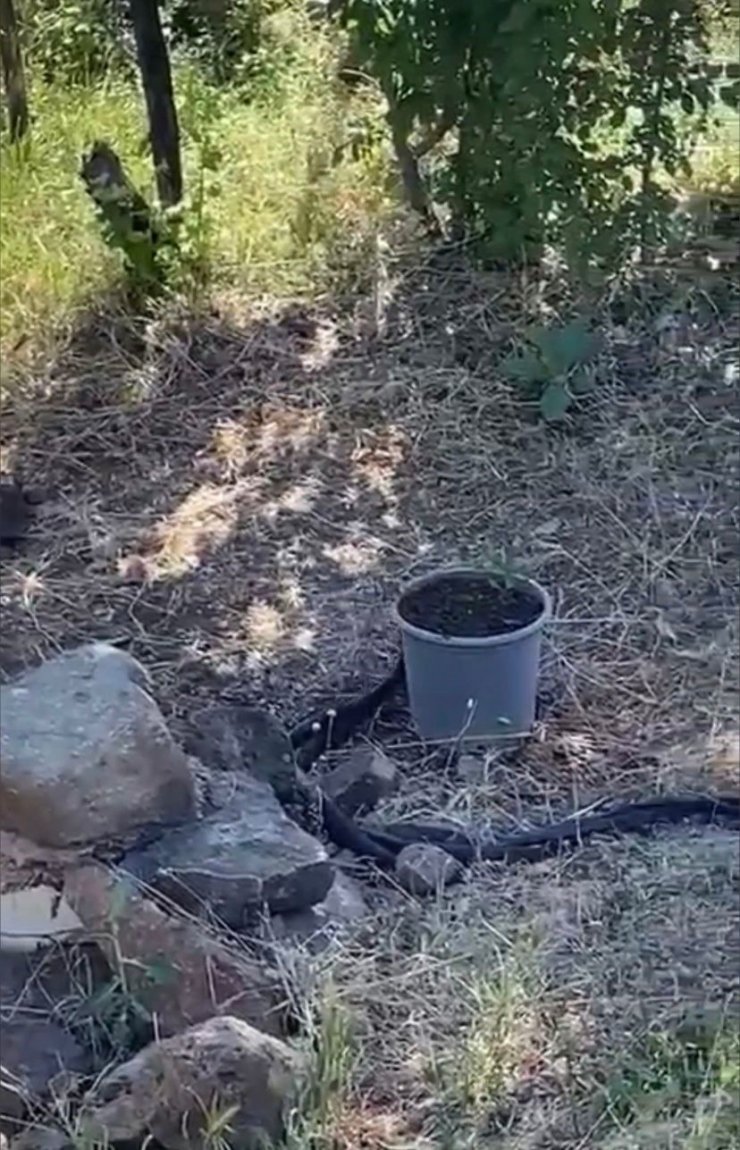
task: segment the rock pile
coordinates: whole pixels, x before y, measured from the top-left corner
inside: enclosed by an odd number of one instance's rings
[[[39,1150],[33,1117],[62,1073],[78,1126],[93,1141],[142,1143],[149,1136],[171,1150],[206,1144],[204,1117],[216,1096],[228,1111],[232,1137],[244,1150],[277,1139],[304,1065],[289,1042],[286,996],[264,940],[293,936],[314,946],[367,910],[359,889],[337,868],[322,844],[290,819],[279,799],[289,797],[295,765],[288,736],[270,715],[247,708],[212,707],[194,716],[192,741],[184,749],[174,740],[150,691],[147,673],[132,656],[100,642],[65,653],[0,688],[0,852],[3,862],[0,920],[0,993],[3,1015],[0,1129],[15,1150]],[[60,1009],[50,1015],[49,1003],[85,998],[115,1003],[115,1023],[129,1019],[132,1056],[93,1076],[94,1055]],[[387,759],[362,751],[354,764],[339,766],[329,785],[348,811],[370,806],[393,787],[396,772]],[[26,952],[36,930],[47,948],[64,940],[67,976],[81,953],[94,974],[85,991],[75,973],[74,994],[41,994],[43,964]],[[46,1146],[67,1146],[68,1134],[46,1128]]]

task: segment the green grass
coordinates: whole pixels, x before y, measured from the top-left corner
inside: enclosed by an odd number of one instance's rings
[[[18,340],[41,342],[55,324],[73,319],[75,312],[91,298],[115,283],[119,273],[118,261],[106,248],[78,176],[81,152],[96,137],[114,140],[136,180],[144,180],[148,163],[141,144],[145,130],[144,118],[134,91],[119,83],[114,82],[92,89],[67,91],[35,85],[32,96],[34,119],[32,138],[18,148],[4,142],[0,164],[2,175],[2,212],[0,216],[0,258],[2,262],[2,306],[0,310],[0,337],[5,354]]]
[[[740,1144],[740,1045],[735,1020],[719,1013],[714,1016],[689,1018],[677,1022],[675,1029],[653,1028],[639,1038],[635,1048],[615,1069],[614,1078],[607,1091],[607,1106],[610,1119],[620,1130],[625,1146],[659,1148],[670,1143],[660,1141],[660,1130],[674,1138],[680,1133],[684,1150],[722,1150]]]
[[[182,139],[188,209],[182,234],[186,266],[207,267],[209,284],[255,295],[307,294],[345,287],[364,271],[377,223],[391,207],[388,158],[380,126],[380,111],[370,98],[350,98],[332,82],[332,46],[316,34],[282,77],[248,101],[241,91],[210,87],[191,65],[178,65],[175,78]],[[142,99],[134,83],[113,78],[97,86],[72,90],[36,82],[32,87],[33,130],[23,147],[2,144],[2,218],[0,224],[0,257],[3,269],[0,339],[6,373],[31,350],[44,349],[76,315],[123,283],[119,255],[108,250],[78,174],[81,153],[94,139],[106,139],[114,146],[135,183],[152,200],[153,182]],[[370,124],[373,141],[353,158],[347,149],[337,163],[337,152],[346,141],[349,124]],[[184,273],[182,287],[194,286]]]
[[[283,45],[282,63],[248,89],[211,87],[192,63],[180,62],[175,65],[176,94],[181,128],[188,208],[181,233],[184,257],[173,286],[191,296],[205,287],[231,290],[250,297],[304,295],[351,290],[367,276],[377,232],[397,204],[380,102],[371,95],[350,96],[335,83],[337,45],[293,12],[285,16],[285,27],[273,32]],[[0,153],[2,212],[0,219],[1,290],[0,339],[4,378],[27,368],[37,354],[53,348],[60,332],[73,326],[79,313],[100,302],[124,284],[120,256],[107,248],[79,177],[80,155],[94,139],[106,139],[116,148],[132,178],[151,200],[154,192],[142,97],[134,81],[113,76],[95,85],[71,89],[60,84],[46,84],[31,73],[32,133],[20,149],[3,140]],[[696,150],[692,189],[738,190],[737,113],[724,109]],[[352,134],[364,134],[366,142],[358,155],[344,147]]]

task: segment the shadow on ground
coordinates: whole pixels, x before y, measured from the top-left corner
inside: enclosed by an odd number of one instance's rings
[[[561,283],[533,282],[510,274],[474,272],[457,257],[435,255],[412,268],[396,267],[385,297],[339,306],[246,307],[230,299],[201,315],[169,312],[144,322],[86,317],[34,394],[15,395],[2,424],[4,457],[47,489],[37,528],[20,556],[3,563],[4,675],[53,652],[92,637],[125,644],[151,667],[166,714],[177,720],[215,693],[266,704],[288,722],[320,703],[366,688],[393,662],[398,647],[390,610],[401,581],[442,561],[489,562],[504,556],[553,588],[557,610],[544,667],[544,693],[550,704],[516,778],[497,782],[571,799],[618,779],[621,789],[681,781],[672,767],[656,767],[656,750],[722,734],[735,712],[737,566],[734,480],[737,452],[732,322],[702,286],[674,274],[614,290],[595,316],[603,340],[590,395],[563,426],[548,426],[501,378],[500,360],[528,323],[552,324],[574,312]]]

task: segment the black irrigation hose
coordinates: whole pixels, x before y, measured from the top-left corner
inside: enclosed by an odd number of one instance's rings
[[[625,803],[610,809],[581,816],[572,816],[560,822],[545,824],[531,830],[497,838],[481,837],[478,841],[456,830],[440,826],[417,824],[393,824],[380,828],[363,828],[384,851],[396,851],[413,842],[435,843],[461,862],[469,863],[479,860],[509,863],[522,860],[538,861],[570,845],[577,845],[595,834],[647,833],[658,824],[676,824],[692,818],[709,823],[722,819],[740,826],[740,799],[733,796],[665,796],[657,800]]]
[[[403,661],[400,657],[391,673],[376,687],[359,699],[334,709],[325,709],[304,719],[290,731],[290,739],[296,754],[299,767],[307,770],[325,751],[342,747],[357,730],[369,723],[379,709],[405,681]]]
[[[581,816],[574,815],[564,820],[511,835],[475,837],[450,827],[415,823],[396,823],[383,826],[360,826],[316,787],[320,802],[324,829],[334,845],[374,860],[384,867],[392,866],[398,853],[411,843],[434,843],[465,864],[480,860],[509,863],[522,860],[536,861],[557,853],[565,847],[577,845],[595,834],[647,833],[658,824],[677,824],[693,818],[709,824],[720,818],[740,827],[740,796],[666,796],[642,802],[629,802]],[[399,659],[391,674],[369,693],[346,705],[311,716],[297,725],[289,734],[300,768],[307,769],[324,751],[340,747],[361,727],[371,720],[379,708],[404,682],[403,660]]]

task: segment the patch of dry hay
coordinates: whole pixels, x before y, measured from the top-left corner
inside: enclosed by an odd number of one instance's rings
[[[645,842],[595,843],[565,860],[504,868],[481,868],[462,886],[420,905],[399,892],[369,926],[359,945],[329,955],[325,972],[334,996],[352,1017],[359,1055],[346,1105],[346,1126],[337,1118],[337,1145],[352,1150],[364,1145],[533,1150],[640,1145],[660,1121],[675,1146],[717,1148],[731,1143],[699,1139],[704,1106],[714,1106],[726,1122],[733,1111],[732,1083],[719,1090],[707,1062],[691,1096],[672,1093],[678,1071],[662,1053],[673,1044],[702,1045],[703,1055],[737,1033],[740,972],[740,919],[736,885],[740,869],[736,835],[714,829],[700,834],[666,833]],[[370,1111],[396,1126],[386,1142],[362,1142],[353,1125]]]

